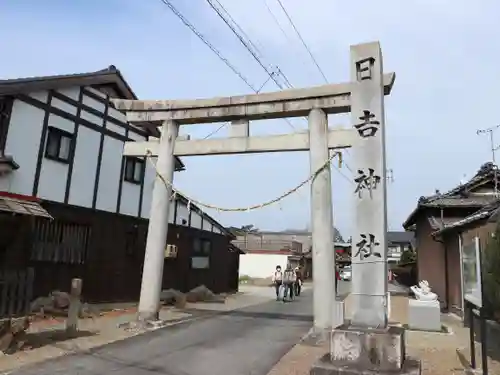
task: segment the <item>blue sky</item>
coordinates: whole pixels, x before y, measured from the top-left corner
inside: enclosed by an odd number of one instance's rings
[[[394,181],[388,185],[388,220],[390,229],[399,229],[420,196],[454,187],[465,176],[470,178],[484,162],[491,158],[487,136],[476,136],[476,129],[499,125],[498,109],[500,74],[498,64],[500,53],[498,19],[500,3],[490,0],[379,0],[338,1],[334,0],[282,0],[330,82],[345,82],[349,76],[349,45],[379,39],[383,50],[385,71],[396,71],[397,77],[392,95],[386,98],[386,114],[388,167],[394,170]],[[249,89],[159,0],[12,0],[0,2],[0,31],[2,38],[1,78],[84,72],[102,69],[113,63],[118,67],[141,99],[173,99],[221,96],[249,93]],[[296,185],[309,175],[308,155],[304,153],[273,154],[185,158],[187,170],[176,175],[175,185],[188,194],[205,202],[227,207],[244,206],[265,201]],[[323,84],[322,79],[275,0],[219,0],[259,48],[267,64],[278,65],[295,87]],[[204,0],[172,0],[173,4],[257,87],[267,79],[266,74]],[[310,223],[309,190],[305,188],[278,205],[257,211],[232,214],[210,213],[226,225],[253,224],[262,229],[304,228]],[[344,236],[350,236],[353,225],[352,204],[353,184],[333,170],[333,192],[335,223]],[[282,121],[252,123],[252,134],[284,133],[292,130]],[[181,131],[198,138],[207,135],[219,125],[194,126]],[[330,124],[349,126],[349,116],[330,117]],[[266,1],[286,33],[280,30],[265,6]],[[305,121],[298,119],[291,121],[297,129],[305,127]],[[268,82],[263,91],[275,91],[277,86]],[[341,172],[351,179],[352,173],[344,167]],[[226,135],[225,128],[215,136]]]

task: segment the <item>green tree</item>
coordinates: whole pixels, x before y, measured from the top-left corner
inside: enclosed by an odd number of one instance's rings
[[[399,263],[404,264],[411,263],[416,261],[416,251],[410,248],[411,249],[407,249],[402,252],[401,257]]]

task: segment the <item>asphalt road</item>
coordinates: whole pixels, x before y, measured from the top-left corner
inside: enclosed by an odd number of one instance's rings
[[[90,352],[66,356],[12,372],[11,375],[99,375],[103,374],[128,375],[164,374],[169,375],[219,375],[223,374],[240,375],[266,375],[276,362],[294,346],[308,331],[312,324],[312,290],[307,290],[295,301],[288,303],[273,301],[167,328],[145,334],[105,346]]]

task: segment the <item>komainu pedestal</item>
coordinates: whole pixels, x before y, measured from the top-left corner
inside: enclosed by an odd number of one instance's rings
[[[340,374],[347,375],[361,374],[365,375],[386,374],[400,374],[421,375],[420,362],[407,358],[405,354],[405,330],[401,327],[389,327],[385,329],[369,329],[344,325],[332,331],[330,343],[330,352],[318,360],[313,366],[310,375],[331,375]]]

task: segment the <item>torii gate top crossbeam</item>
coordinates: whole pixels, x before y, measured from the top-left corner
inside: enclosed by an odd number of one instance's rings
[[[350,111],[350,105],[351,83],[346,83],[325,85],[303,89],[294,89],[275,92],[249,95],[190,100],[133,100],[111,99],[118,110],[126,111],[127,121],[132,122],[159,122],[167,120],[175,120],[179,125],[188,124],[210,123],[236,120],[240,119],[255,120],[307,116],[312,108],[321,108],[327,113],[344,113]],[[383,75],[384,95],[390,95],[395,78],[395,73],[389,73]]]

